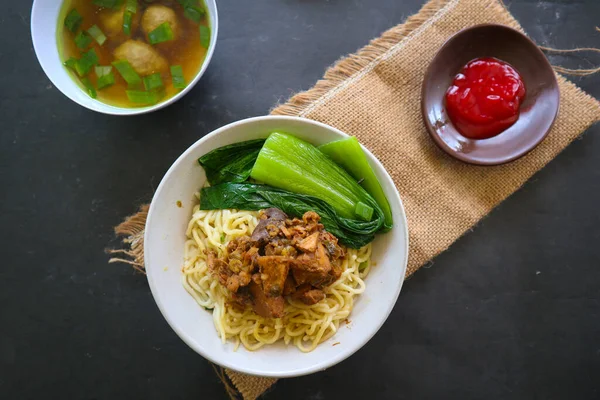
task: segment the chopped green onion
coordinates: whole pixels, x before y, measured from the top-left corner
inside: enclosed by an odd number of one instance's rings
[[[63,65],[73,70],[75,70],[75,67],[78,60],[76,58],[72,57],[71,57],[63,63]]]
[[[184,8],[197,5],[198,4],[198,0],[177,0]]]
[[[90,80],[86,77],[85,77],[81,79],[82,84],[83,83],[87,90],[87,92],[90,96],[90,97],[94,99],[97,97],[97,93]]]
[[[133,14],[137,13],[137,0],[126,0],[125,10]]]
[[[150,75],[143,78],[144,87],[145,87],[147,91],[152,91],[154,90],[163,88],[164,86],[160,73],[156,73],[151,75]]]
[[[95,72],[96,74],[99,78],[108,74],[111,72],[113,67],[111,66],[95,66]]]
[[[141,83],[142,81],[139,75],[135,71],[128,61],[124,60],[119,60],[112,63],[113,66],[117,69],[120,74],[129,85],[136,85]]]
[[[200,37],[200,41],[201,45],[205,48],[209,48],[210,38],[210,31],[208,27],[203,25],[199,26]]]
[[[133,15],[134,14],[129,11],[125,11],[123,18],[123,30],[126,35],[130,36],[131,34],[131,28],[133,19]]]
[[[123,1],[124,0],[93,0],[93,4],[94,4],[101,7],[110,8],[117,8],[122,5]]]
[[[77,47],[81,50],[85,49],[91,44],[92,40],[92,39],[86,32],[82,31],[81,31],[75,36],[74,40]]]
[[[369,206],[364,203],[359,201],[356,205],[355,212],[356,215],[366,221],[370,221],[372,217],[374,210],[373,208]]]
[[[97,86],[99,90],[103,89],[112,85],[115,83],[115,77],[113,72],[109,72],[109,73],[102,76],[99,76],[97,82]]]
[[[225,242],[226,236],[224,232],[222,234],[221,232],[220,241],[222,243],[224,243]]]
[[[368,261],[364,261],[359,264],[359,271],[361,271],[361,272],[366,269],[369,265],[369,261],[367,260]]]
[[[155,29],[148,34],[149,40],[152,45],[172,40],[174,39],[174,35],[170,25],[168,22],[164,22]]]
[[[72,32],[76,32],[83,20],[83,18],[74,7],[66,16],[64,21],[64,25]]]
[[[205,12],[203,8],[197,6],[191,5],[190,6],[186,6],[184,10],[184,15],[188,18],[196,22],[198,24],[205,14]]]
[[[97,86],[99,90],[105,88],[114,84],[115,80],[114,74],[112,71],[113,66],[95,66],[95,72],[98,78],[97,82]]]
[[[149,92],[137,90],[126,90],[127,95],[129,100],[133,103],[142,104],[146,104],[148,105],[155,104],[159,101],[163,94],[159,92]]]
[[[179,89],[184,89],[187,85],[184,77],[182,67],[179,65],[175,65],[170,67],[170,69],[172,77],[172,83],[174,88]]]
[[[100,45],[103,45],[107,38],[101,30],[97,25],[92,25],[94,26],[90,27],[87,31],[89,35],[93,37],[96,42]]]
[[[77,61],[75,65],[75,69],[80,77],[84,76],[90,71],[92,67],[98,64],[99,60],[97,55],[94,49],[91,49],[87,52],[83,53],[82,57]]]

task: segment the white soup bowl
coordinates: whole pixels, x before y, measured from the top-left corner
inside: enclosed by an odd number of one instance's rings
[[[378,234],[373,242],[372,258],[373,266],[365,281],[367,289],[357,298],[349,318],[350,325],[341,324],[337,333],[310,353],[303,353],[294,345],[285,345],[281,342],[265,346],[254,352],[248,351],[242,346],[235,352],[233,343],[222,344],[213,323],[212,313],[202,308],[182,286],[182,268],[187,226],[192,214],[192,208],[197,202],[195,195],[204,185],[206,178],[203,168],[197,162],[198,158],[219,147],[242,141],[266,137],[274,131],[286,132],[315,145],[319,145],[348,137],[339,130],[315,121],[292,117],[267,116],[247,119],[227,125],[203,137],[184,152],[170,168],[162,180],[153,198],[147,219],[145,235],[145,264],[150,288],[160,311],[173,329],[192,349],[216,364],[248,374],[270,377],[292,377],[323,370],[347,358],[367,343],[383,324],[395,305],[405,276],[408,253],[408,236],[406,216],[400,197],[389,175],[381,164],[368,150],[364,149],[368,160],[381,184],[390,204],[394,220],[393,227],[388,233]]]
[[[200,70],[184,89],[170,98],[152,106],[129,108],[110,105],[96,99],[91,98],[77,82],[63,64],[64,60],[60,57],[57,38],[59,31],[63,26],[63,22],[58,19],[64,0],[34,0],[32,8],[31,21],[31,32],[34,49],[40,65],[54,86],[70,99],[82,106],[97,112],[114,115],[134,115],[148,113],[165,107],[177,101],[190,91],[199,80],[206,70],[211,59],[215,48],[218,34],[218,15],[215,0],[203,0],[207,9],[207,15],[210,22],[211,36],[208,50]]]

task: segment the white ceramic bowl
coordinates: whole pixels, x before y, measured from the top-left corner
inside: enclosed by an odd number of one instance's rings
[[[59,25],[59,15],[63,0],[34,0],[32,8],[31,21],[31,32],[35,53],[44,71],[56,88],[73,101],[91,110],[107,114],[118,115],[136,115],[151,112],[165,107],[177,101],[192,89],[202,76],[211,60],[217,40],[218,30],[218,15],[215,0],[204,0],[207,8],[207,13],[210,19],[211,37],[207,54],[202,66],[197,74],[187,87],[174,96],[158,104],[146,107],[130,108],[116,107],[91,98],[74,80],[63,65],[63,60],[60,59],[57,44],[57,29]]]
[[[271,377],[290,377],[313,373],[327,368],[343,360],[365,345],[384,323],[397,300],[405,275],[408,252],[408,237],[406,217],[399,195],[390,177],[381,164],[370,152],[366,151],[367,157],[383,187],[392,209],[394,220],[393,229],[385,234],[378,234],[373,244],[372,260],[375,264],[366,280],[366,291],[359,296],[349,317],[351,322],[349,326],[342,325],[337,333],[310,353],[302,353],[295,346],[279,343],[251,352],[241,347],[235,352],[232,343],[222,344],[214,326],[211,313],[201,308],[182,286],[181,277],[186,228],[196,201],[194,194],[200,190],[206,179],[204,171],[196,162],[199,157],[221,146],[247,140],[267,137],[273,131],[287,132],[316,145],[348,137],[341,131],[317,122],[301,118],[268,116],[246,119],[223,127],[209,134],[195,143],[179,157],[164,176],[153,198],[148,216],[145,235],[145,262],[149,284],[155,300],[164,317],[179,336],[194,350],[216,364],[249,374]],[[178,200],[184,206],[178,207]]]

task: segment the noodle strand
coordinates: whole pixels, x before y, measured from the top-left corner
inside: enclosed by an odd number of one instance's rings
[[[211,310],[216,331],[224,345],[229,339],[234,342],[234,352],[241,344],[248,350],[252,351],[281,340],[286,344],[292,343],[303,352],[310,352],[337,332],[340,322],[346,319],[352,310],[355,297],[365,291],[364,279],[370,270],[371,244],[359,249],[346,249],[346,256],[342,265],[343,273],[337,281],[323,289],[327,297],[315,305],[307,305],[297,300],[287,299],[284,318],[264,318],[258,315],[250,308],[240,311],[228,305],[230,294],[218,281],[208,268],[206,250],[213,250],[221,255],[225,253],[229,241],[241,236],[250,236],[258,222],[258,212],[231,210],[219,210],[203,211],[196,205],[186,231],[187,239],[184,250],[184,261],[182,269],[182,285],[198,304],[206,309]],[[363,271],[359,271],[360,264],[367,261],[368,265]]]

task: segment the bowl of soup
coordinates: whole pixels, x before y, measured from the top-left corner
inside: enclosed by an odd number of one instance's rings
[[[131,115],[145,113],[159,109],[173,103],[190,91],[204,73],[211,59],[217,39],[218,21],[215,0],[34,0],[31,21],[32,40],[37,57],[44,71],[55,86],[70,99],[91,110],[114,115]]]

